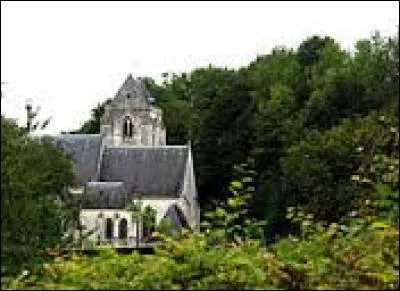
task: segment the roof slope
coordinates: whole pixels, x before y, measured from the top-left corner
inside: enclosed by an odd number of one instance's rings
[[[123,182],[89,182],[86,186],[86,190],[82,200],[82,207],[86,209],[120,209],[125,207],[131,200],[126,191],[125,186]]]
[[[184,174],[189,148],[186,146],[170,146],[148,147],[132,146],[130,147],[107,147],[104,149],[100,175],[100,181],[120,181],[124,182],[129,192],[141,193],[145,196],[170,196],[168,197],[178,196],[183,183]]]
[[[57,147],[63,150],[70,155],[74,165],[74,170],[77,184],[82,186],[86,184],[86,182],[95,180],[97,175],[97,167],[100,154],[100,150],[102,142],[102,138],[100,134],[62,134],[60,135],[52,136],[53,141]]]

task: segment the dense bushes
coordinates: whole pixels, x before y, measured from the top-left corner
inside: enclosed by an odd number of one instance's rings
[[[292,211],[288,214],[295,217],[294,221],[302,224],[302,233],[298,236],[290,236],[264,250],[257,241],[246,239],[234,242],[221,239],[215,239],[213,231],[202,234],[187,234],[178,241],[164,237],[164,245],[158,249],[154,255],[140,255],[136,253],[129,255],[118,255],[113,249],[102,250],[97,257],[73,256],[70,258],[56,258],[52,264],[45,264],[31,275],[9,283],[8,287],[14,289],[137,289],[154,290],[223,289],[227,290],[272,289],[397,289],[399,285],[398,270],[399,266],[398,255],[398,229],[390,225],[369,224],[355,220],[346,225],[333,224],[325,225],[315,222],[307,215]]]
[[[296,215],[294,220],[301,225],[302,230],[299,237],[291,236],[281,240],[273,246],[277,259],[286,263],[285,268],[296,275],[298,285],[293,287],[304,289],[368,289],[372,288],[383,289],[392,289],[398,286],[398,231],[395,226],[387,224],[380,224],[373,220],[369,223],[359,218],[349,218],[346,224],[326,224],[313,220],[312,215],[307,215],[300,210]],[[294,215],[293,210],[288,212],[288,218]]]

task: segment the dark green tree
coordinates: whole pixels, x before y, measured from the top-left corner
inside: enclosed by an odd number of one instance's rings
[[[45,256],[45,249],[55,247],[62,243],[62,237],[66,230],[69,212],[64,206],[68,198],[65,191],[67,186],[73,182],[72,166],[70,160],[64,154],[60,152],[48,141],[38,141],[28,136],[25,129],[18,126],[13,122],[2,116],[1,123],[1,244],[2,275],[19,272],[23,268],[29,268],[33,263],[38,261]]]

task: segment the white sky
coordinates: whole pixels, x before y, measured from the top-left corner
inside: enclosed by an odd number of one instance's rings
[[[8,117],[17,118],[22,125],[25,121],[25,100],[30,97],[35,104],[42,107],[40,118],[53,117],[45,132],[50,133],[76,129],[90,116],[90,111],[98,103],[114,95],[129,72],[136,76],[149,76],[159,80],[162,72],[188,72],[194,68],[210,64],[232,68],[248,65],[257,55],[270,52],[271,48],[278,45],[297,47],[300,42],[313,34],[328,35],[336,39],[346,49],[350,49],[358,38],[370,37],[376,28],[384,35],[395,35],[399,22],[399,1],[353,2],[185,2],[30,2],[15,2],[1,1],[1,81],[8,83],[1,86],[4,96],[1,101],[1,112]]]

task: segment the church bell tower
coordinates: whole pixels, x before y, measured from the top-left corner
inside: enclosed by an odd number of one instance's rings
[[[107,146],[123,146],[127,145],[138,146],[158,146],[166,144],[166,130],[162,118],[162,110],[154,106],[154,100],[141,79],[134,79],[130,73],[110,103],[105,106],[105,111],[101,121],[101,133]]]

